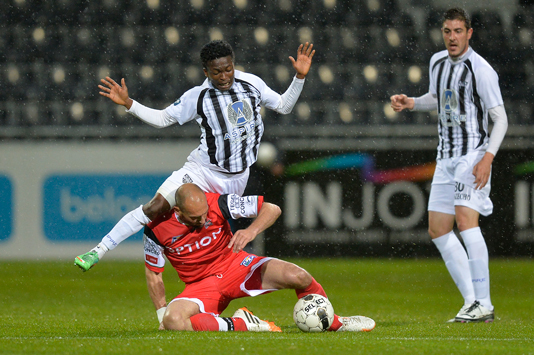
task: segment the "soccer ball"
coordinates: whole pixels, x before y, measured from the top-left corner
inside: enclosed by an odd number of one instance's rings
[[[298,300],[298,301],[295,305],[293,313],[293,318],[299,329],[305,332],[320,332],[325,331],[332,325],[334,318],[334,310],[332,305],[327,298],[317,294],[310,294]]]

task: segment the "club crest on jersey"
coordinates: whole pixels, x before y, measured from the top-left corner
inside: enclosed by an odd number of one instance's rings
[[[248,122],[252,120],[253,116],[253,111],[248,102],[239,100],[235,102],[231,103],[227,106],[228,116],[229,121],[236,127],[239,127],[244,125]]]
[[[256,256],[250,255],[246,257],[245,257],[241,263],[240,264],[240,265],[245,266],[249,266],[255,257]]]
[[[205,224],[204,222],[204,226],[206,229],[213,225],[213,223],[210,219],[206,219]]]
[[[448,127],[457,126],[461,125],[461,122],[466,122],[466,115],[457,115],[458,104],[458,100],[456,92],[450,89],[446,89],[442,94],[441,99],[441,109],[439,114],[439,118],[442,122],[443,125]]]

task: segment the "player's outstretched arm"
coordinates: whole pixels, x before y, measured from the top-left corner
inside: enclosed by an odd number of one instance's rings
[[[232,248],[235,253],[240,251],[259,234],[271,226],[278,218],[281,214],[281,210],[279,206],[271,203],[264,202],[258,215],[248,228],[236,231],[229,243],[228,248]]]
[[[297,57],[296,61],[291,55],[289,58],[293,66],[297,73],[296,75],[298,79],[304,79],[308,73],[311,66],[313,55],[314,57],[315,51],[313,49],[313,45],[307,42],[303,45],[302,43],[298,48],[297,53]]]
[[[405,109],[413,110],[414,106],[414,99],[410,98],[403,94],[399,94],[401,95],[394,95],[390,97],[391,102],[391,106],[395,112],[400,112]]]
[[[162,273],[155,272],[151,270],[145,266],[145,272],[148,290],[151,299],[156,309],[157,317],[160,325],[160,329],[163,329],[162,322],[165,311],[167,305],[165,297],[165,288],[162,276]]]
[[[101,79],[102,85],[98,85],[101,91],[100,90],[99,94],[110,99],[116,104],[124,106],[128,109],[130,109],[133,103],[133,100],[129,98],[128,91],[125,82],[124,78],[121,79],[121,85],[117,84],[112,78],[106,77],[105,79]]]

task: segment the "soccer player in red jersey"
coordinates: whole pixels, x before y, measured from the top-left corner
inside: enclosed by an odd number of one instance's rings
[[[234,194],[224,195],[203,192],[196,184],[188,183],[179,187],[176,193],[176,203],[173,210],[148,224],[145,228],[144,244],[147,285],[160,322],[160,329],[198,331],[282,331],[273,323],[259,319],[246,308],[239,308],[232,317],[219,317],[233,299],[258,295],[282,289],[295,289],[298,299],[312,293],[327,297],[324,289],[307,271],[296,265],[279,259],[254,255],[242,250],[246,245],[275,222],[282,212],[278,206],[264,201],[263,196],[250,196],[242,197]],[[165,262],[164,255],[176,270],[180,278],[186,285],[185,289],[167,305],[165,297],[165,290],[162,273]],[[363,316],[341,317],[336,315],[329,331],[370,331],[376,326],[372,319]],[[231,218],[255,218],[249,227],[232,234],[228,221]]]

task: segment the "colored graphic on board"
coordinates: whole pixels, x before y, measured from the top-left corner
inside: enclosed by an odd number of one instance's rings
[[[358,169],[364,181],[371,182],[377,184],[384,184],[396,181],[426,181],[431,180],[435,170],[436,163],[432,162],[424,164],[385,170],[375,170],[375,162],[374,157],[368,154],[353,153],[326,157],[293,164],[287,167],[286,172],[286,176],[296,176],[314,172],[332,170]]]
[[[520,176],[534,173],[534,161],[530,161],[518,165],[514,168],[514,172],[515,174]]]
[[[43,212],[43,228],[46,238],[55,241],[100,241],[125,214],[147,202],[153,197],[156,191],[168,175],[131,175],[54,175],[47,178],[44,183],[43,190],[44,207]],[[142,236],[142,230],[127,240],[140,240]]]
[[[0,175],[0,241],[9,239],[12,233],[13,225],[14,224],[13,217],[13,188],[10,179],[4,175]]]

